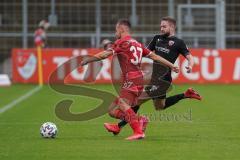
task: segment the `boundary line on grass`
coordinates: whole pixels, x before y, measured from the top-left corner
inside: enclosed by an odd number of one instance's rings
[[[1,108],[0,109],[0,114],[1,114],[8,110],[12,108],[19,103],[25,100],[31,96],[35,93],[39,91],[42,87],[43,86],[40,86],[36,87],[29,91],[25,94],[15,100],[10,103],[6,105]]]

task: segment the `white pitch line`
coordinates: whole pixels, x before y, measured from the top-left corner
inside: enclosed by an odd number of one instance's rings
[[[43,87],[40,86],[36,87],[29,91],[27,93],[20,97],[10,103],[6,105],[1,108],[0,109],[0,114],[1,114],[8,110],[12,108],[17,104],[23,101],[31,96],[42,88]]]

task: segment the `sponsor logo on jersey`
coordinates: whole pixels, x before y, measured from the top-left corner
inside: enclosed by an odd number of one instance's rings
[[[161,47],[155,46],[156,51],[160,51],[168,54],[170,51],[169,49]]]
[[[171,40],[168,42],[169,47],[170,46],[172,46],[175,42]]]

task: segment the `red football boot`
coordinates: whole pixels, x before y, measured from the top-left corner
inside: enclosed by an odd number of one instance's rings
[[[117,124],[104,123],[104,127],[109,131],[107,132],[111,132],[115,135],[119,134],[121,129]]]
[[[128,138],[125,139],[127,140],[137,140],[142,139],[146,136],[145,135],[144,133],[134,133],[133,135],[128,137]]]
[[[139,119],[138,123],[135,123],[138,125],[135,125],[140,127],[139,129],[141,130],[134,130],[134,134],[133,135],[126,138],[126,140],[131,140],[129,141],[133,140],[137,140],[142,139],[145,137],[144,130],[146,129],[148,122],[148,118],[144,116],[141,116]]]
[[[194,90],[192,89],[194,88],[189,88],[184,94],[185,97],[187,98],[191,98],[199,100],[203,99],[202,98],[199,93]]]

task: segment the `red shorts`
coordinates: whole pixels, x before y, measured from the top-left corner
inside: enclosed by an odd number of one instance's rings
[[[141,78],[136,78],[138,79],[130,80],[124,80],[124,82],[119,93],[119,96],[115,102],[117,103],[115,104],[119,104],[119,100],[120,98],[124,100],[125,102],[131,106],[133,106],[137,105],[138,101],[138,97],[140,96],[142,92],[144,87],[143,86],[143,79]]]

